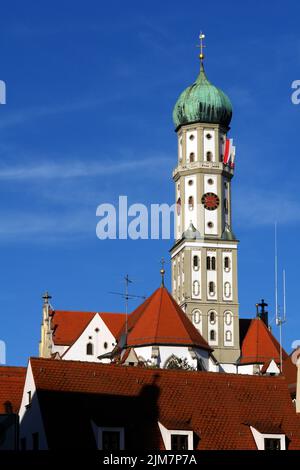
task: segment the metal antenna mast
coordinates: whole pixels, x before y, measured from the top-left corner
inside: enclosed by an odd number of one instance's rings
[[[284,268],[283,273],[283,315],[281,314],[278,303],[278,260],[277,237],[277,222],[275,222],[275,231],[274,236],[275,240],[275,306],[276,324],[279,328],[279,332],[280,354],[280,370],[282,373],[283,365],[283,357],[282,336],[282,327],[286,320],[286,273]]]
[[[108,292],[111,294],[118,295],[124,298],[125,300],[125,334],[127,339],[128,329],[128,304],[129,300],[136,298],[146,299],[146,296],[135,295],[133,294],[129,294],[129,284],[134,282],[130,280],[128,274],[124,277],[125,285],[125,293],[117,292]]]
[[[275,222],[274,231],[275,259],[275,312],[276,324],[278,327],[279,323],[278,306],[278,262],[277,243],[277,222]]]

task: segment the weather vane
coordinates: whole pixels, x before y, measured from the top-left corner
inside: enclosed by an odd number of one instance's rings
[[[164,268],[165,262],[164,258],[161,258],[161,267],[160,272],[162,279],[161,283],[161,287],[164,287],[164,280],[165,270]]]
[[[196,46],[200,48],[200,52],[199,57],[201,61],[204,59],[204,54],[203,50],[206,46],[203,43],[204,38],[205,40],[205,34],[201,32],[200,33],[199,37],[200,41],[200,45]]]

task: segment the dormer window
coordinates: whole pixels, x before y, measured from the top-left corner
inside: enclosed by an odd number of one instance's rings
[[[125,450],[124,443],[125,439],[124,438],[124,428],[116,427],[98,427],[92,422],[93,429],[98,446],[98,450],[111,451]]]
[[[166,450],[182,451],[183,450],[193,450],[194,447],[193,442],[193,431],[189,430],[170,430],[165,427],[162,423],[158,422],[158,424],[162,437],[165,449]]]
[[[264,428],[262,425],[262,429],[259,430],[254,427],[250,425],[250,428],[258,450],[286,450],[286,436],[282,432],[280,428],[278,429],[278,433],[274,433],[263,432]]]

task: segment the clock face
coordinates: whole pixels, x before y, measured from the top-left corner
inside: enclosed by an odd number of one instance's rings
[[[216,210],[220,203],[219,197],[215,194],[210,192],[203,194],[201,201],[205,208],[205,209],[210,210]]]

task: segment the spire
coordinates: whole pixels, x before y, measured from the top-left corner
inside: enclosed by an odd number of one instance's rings
[[[204,38],[205,40],[205,35],[201,30],[199,37],[200,41],[200,45],[198,46],[196,46],[200,48],[199,60],[200,58],[200,70],[203,70],[203,60],[205,56],[204,55],[203,49],[206,47],[203,43]]]
[[[165,262],[164,258],[161,258],[161,267],[160,271],[161,277],[162,278],[161,281],[161,287],[165,287],[164,281],[165,271],[164,267],[165,263]]]
[[[49,301],[52,297],[48,292],[47,290],[42,297],[44,301],[44,304],[49,304]]]

